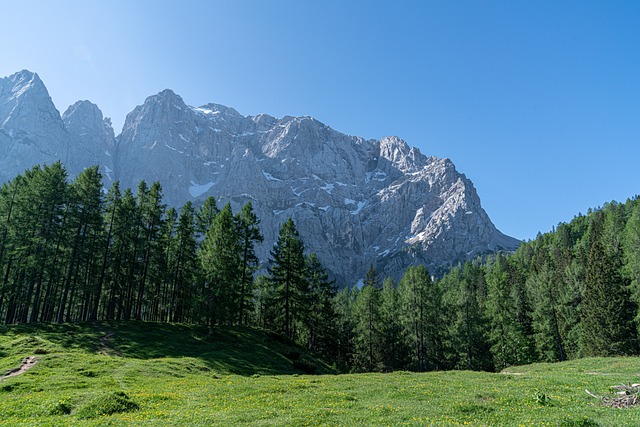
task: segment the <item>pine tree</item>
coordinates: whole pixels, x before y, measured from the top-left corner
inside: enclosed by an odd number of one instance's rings
[[[379,277],[372,263],[370,263],[370,266],[367,272],[363,281],[363,287],[370,286],[380,291],[382,288]]]
[[[333,280],[330,280],[326,271],[314,252],[307,257],[308,307],[304,312],[304,323],[306,327],[306,344],[307,348],[317,353],[328,357],[335,356],[335,350],[337,342],[336,337],[336,314],[333,305],[333,301],[337,291]]]
[[[402,329],[402,325],[400,320],[402,311],[398,294],[395,283],[392,278],[389,277],[384,280],[380,294],[380,317],[382,346],[382,369],[388,372],[404,368],[407,357],[407,349],[403,338]]]
[[[561,316],[561,293],[563,289],[559,284],[558,280],[554,278],[550,267],[545,264],[539,273],[531,274],[527,280],[527,285],[534,303],[532,315],[533,319],[534,337],[539,360],[548,362],[563,361],[567,359],[565,347],[565,338],[562,333],[562,326],[563,320]]]
[[[113,240],[114,228],[117,215],[122,196],[120,190],[119,181],[115,181],[107,192],[104,203],[104,223],[106,227],[102,250],[102,258],[100,264],[100,269],[90,317],[90,320],[97,320],[99,316],[100,305],[101,299],[104,300],[103,295],[103,291],[107,295],[109,294],[108,265],[110,254],[113,244]],[[106,315],[106,310],[104,310],[103,316]]]
[[[629,281],[630,285],[631,297],[636,306],[640,306],[640,199],[629,202],[631,211],[624,230],[622,242],[624,255],[623,275]],[[640,327],[640,312],[636,310],[635,320],[636,324],[636,328]]]
[[[287,337],[293,338],[295,333],[294,326],[296,322],[300,320],[303,311],[307,306],[307,297],[306,262],[304,254],[304,246],[293,221],[290,217],[281,227],[278,239],[271,252],[269,272],[271,283],[277,296],[277,304],[283,313],[281,329]]]
[[[520,295],[514,283],[514,278],[510,271],[510,267],[506,258],[499,252],[494,263],[488,268],[486,276],[488,292],[486,311],[491,324],[490,334],[491,350],[496,368],[501,369],[513,365],[530,363],[532,359],[532,345],[530,337],[527,333],[527,327],[520,319],[518,303]]]
[[[178,227],[178,214],[175,208],[169,208],[166,212],[161,232],[159,238],[159,246],[163,248],[158,261],[159,270],[165,273],[160,274],[160,279],[156,285],[156,289],[151,305],[152,319],[158,321],[169,321],[172,304],[173,273],[175,268],[175,261],[177,257],[177,253],[180,248],[180,239],[176,238],[176,231]],[[188,217],[183,220],[183,232],[188,229]],[[196,267],[196,273],[199,277],[200,268]],[[197,294],[199,299],[202,296]]]
[[[238,323],[242,324],[246,323],[246,318],[245,313],[251,310],[253,291],[253,276],[259,264],[259,260],[255,253],[255,244],[263,242],[263,237],[260,232],[259,227],[259,220],[253,211],[251,202],[247,202],[239,213],[234,218],[236,226],[240,256],[240,273],[238,295],[239,302],[238,313]]]
[[[152,282],[160,280],[157,265],[158,255],[161,250],[158,246],[158,237],[163,225],[163,215],[165,210],[165,206],[162,202],[162,188],[159,182],[155,181],[147,192],[143,181],[139,187],[137,195],[141,221],[141,228],[140,233],[141,241],[141,269],[135,303],[134,317],[139,320],[142,319],[142,312],[147,284],[150,277]]]
[[[617,259],[608,254],[602,240],[605,220],[603,212],[596,212],[590,227],[588,234],[590,245],[587,261],[583,300],[581,308],[582,336],[582,354],[586,356],[605,356],[631,354],[635,354],[638,348],[636,328],[633,321],[634,315],[634,308],[631,302],[628,290],[621,275]]]
[[[240,281],[242,276],[241,265],[241,255],[237,228],[234,222],[231,205],[227,204],[215,218],[212,225],[207,232],[200,249],[200,263],[202,267],[207,290],[207,298],[210,308],[211,324],[229,324],[238,318],[237,314],[240,306]]]
[[[333,306],[336,313],[336,323],[337,343],[335,351],[335,355],[336,364],[344,370],[348,370],[353,366],[354,352],[354,336],[355,324],[353,310],[356,298],[359,292],[356,287],[352,288],[346,287],[337,292],[333,302]]]
[[[67,309],[66,320],[88,320],[96,298],[100,297],[97,286],[101,266],[98,260],[103,249],[104,229],[102,210],[103,206],[102,177],[96,166],[86,169],[75,178],[70,187],[70,208],[68,226],[75,231],[72,237],[72,255],[68,263],[71,282],[71,287]]]
[[[442,361],[442,338],[440,333],[442,321],[440,317],[441,309],[441,296],[439,290],[433,282],[425,267],[421,265],[408,268],[398,286],[398,292],[403,314],[401,318],[403,328],[410,354],[412,368],[417,371],[423,371],[439,369]]]
[[[216,200],[212,195],[205,200],[203,204],[198,210],[196,216],[196,231],[198,235],[198,238],[204,238],[208,230],[212,225],[215,218],[219,212],[217,205]]]
[[[366,276],[361,289],[355,301],[353,310],[355,325],[354,333],[355,355],[354,353],[356,368],[360,370],[369,372],[382,369],[382,346],[383,340],[380,310],[380,289],[377,273],[371,264]]]
[[[447,359],[451,366],[459,369],[480,370],[491,370],[492,362],[487,342],[488,330],[488,323],[483,314],[482,304],[484,279],[482,269],[470,262],[466,262],[462,268],[456,267],[445,276],[440,282],[444,292],[443,301],[444,311],[447,315],[449,328],[450,346],[447,350],[450,355]]]
[[[175,256],[171,265],[168,266],[171,277],[170,294],[170,308],[169,317],[172,322],[184,322],[190,319],[195,291],[194,286],[196,271],[198,264],[197,244],[195,238],[195,211],[191,202],[187,201],[180,211],[173,244],[175,251]]]

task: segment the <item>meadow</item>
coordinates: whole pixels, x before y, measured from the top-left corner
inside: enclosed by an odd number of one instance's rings
[[[553,364],[539,364],[510,368],[500,373],[457,371],[418,373],[337,374],[333,368],[277,335],[251,328],[218,328],[211,335],[205,327],[137,322],[0,326],[0,374],[18,366],[24,357],[37,355],[39,362],[24,374],[0,380],[0,426],[230,426],[239,425],[274,426],[560,426],[640,426],[640,409],[613,409],[605,407],[586,393],[586,389],[598,395],[608,394],[610,385],[640,381],[640,358],[592,358]]]

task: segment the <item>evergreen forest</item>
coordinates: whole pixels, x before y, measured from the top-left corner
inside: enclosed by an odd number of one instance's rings
[[[79,322],[102,320],[136,320],[209,325],[212,330],[219,325],[246,325],[275,331],[334,363],[339,370],[359,372],[408,370],[421,371],[456,369],[491,371],[539,361],[552,362],[591,356],[637,355],[640,291],[640,203],[636,197],[624,203],[609,203],[522,244],[515,253],[495,255],[456,266],[441,278],[434,278],[423,265],[408,268],[399,282],[379,277],[372,263],[361,287],[342,287],[332,281],[315,254],[308,253],[292,219],[285,220],[267,261],[256,258],[255,246],[264,240],[250,202],[234,213],[230,204],[219,207],[212,196],[197,208],[190,201],[178,209],[165,206],[160,183],[140,182],[136,190],[121,189],[117,181],[106,190],[97,166],[87,169],[71,181],[62,163],[32,167],[0,188],[0,323]]]

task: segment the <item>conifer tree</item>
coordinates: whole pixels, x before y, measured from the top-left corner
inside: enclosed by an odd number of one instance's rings
[[[207,232],[200,249],[200,263],[203,269],[203,274],[206,285],[211,317],[211,324],[229,324],[236,320],[240,305],[240,281],[242,276],[241,267],[241,255],[237,228],[233,216],[231,205],[227,204],[214,219],[213,223]]]
[[[631,302],[629,293],[620,272],[620,266],[616,262],[616,258],[609,255],[602,241],[605,221],[603,212],[596,212],[590,227],[588,236],[590,245],[586,268],[583,299],[581,309],[582,335],[582,346],[581,353],[586,356],[604,356],[630,354],[635,354],[638,348],[636,328],[633,321],[634,315],[634,308]]]
[[[263,242],[263,237],[259,229],[259,225],[260,221],[254,213],[251,202],[247,202],[234,219],[236,227],[238,240],[238,248],[240,252],[240,272],[238,292],[239,305],[238,308],[238,324],[244,324],[247,320],[245,314],[251,310],[253,291],[253,276],[259,264],[259,260],[255,253],[255,244]]]
[[[103,241],[102,256],[100,267],[100,272],[97,281],[96,291],[93,302],[90,320],[97,320],[99,315],[100,303],[103,296],[103,289],[105,295],[109,295],[108,283],[108,263],[113,243],[114,228],[122,195],[120,191],[119,181],[115,181],[107,192],[104,203],[104,222],[106,229],[106,234]],[[108,289],[104,289],[106,283]]]
[[[624,260],[623,273],[625,278],[629,280],[631,296],[632,300],[636,306],[640,306],[640,198],[629,202],[630,206],[630,214],[625,226],[622,242],[624,255]],[[640,311],[636,310],[635,318],[636,328],[640,327]]]
[[[355,300],[353,311],[355,324],[354,337],[355,364],[357,369],[369,372],[382,369],[382,348],[383,340],[380,310],[380,296],[379,281],[376,270],[371,265],[366,276],[362,287]]]
[[[170,313],[170,319],[174,322],[184,322],[190,319],[194,297],[194,284],[196,271],[198,264],[197,246],[195,238],[195,211],[191,202],[189,201],[181,208],[176,229],[173,246],[175,247],[175,256],[172,263],[169,267],[172,280],[171,284]]]
[[[561,293],[563,289],[558,280],[553,277],[552,269],[545,264],[538,273],[532,273],[527,280],[527,286],[532,296],[533,303],[533,319],[534,337],[539,360],[548,362],[563,361],[567,359],[565,347],[565,338],[561,332],[565,329],[562,327],[563,321],[561,314]]]
[[[283,314],[281,322],[281,329],[289,339],[294,337],[294,325],[300,318],[307,305],[307,295],[306,262],[304,254],[304,246],[293,221],[290,217],[281,227],[278,239],[271,252],[269,272],[271,284],[277,297],[277,303]]]
[[[138,281],[138,286],[135,304],[134,317],[139,320],[142,319],[142,310],[147,286],[147,282],[151,276],[152,281],[159,280],[159,273],[157,265],[158,255],[161,250],[158,246],[158,237],[162,228],[163,216],[165,210],[165,206],[162,202],[162,188],[159,182],[154,182],[149,190],[147,190],[143,180],[139,186],[137,196],[141,222],[140,236],[141,240],[141,269]]]
[[[441,296],[439,290],[433,282],[426,268],[421,265],[417,267],[413,266],[408,268],[398,286],[398,292],[403,314],[401,318],[404,333],[410,350],[411,366],[417,371],[440,369],[442,358],[442,338],[440,332],[442,322],[440,316]]]
[[[483,298],[483,291],[482,286],[484,282],[483,271],[468,260],[462,268],[456,267],[440,281],[444,293],[443,300],[443,308],[448,319],[450,342],[448,361],[454,368],[474,370],[489,370],[493,367],[487,341],[488,325],[483,313],[481,302]]]
[[[306,326],[306,346],[317,353],[326,356],[334,356],[337,341],[335,335],[335,330],[336,314],[333,305],[333,301],[337,292],[334,281],[330,280],[326,271],[314,252],[307,257],[308,306],[304,313],[304,322]]]
[[[103,249],[103,222],[102,209],[103,205],[102,184],[102,177],[96,166],[86,169],[74,179],[70,187],[70,204],[68,226],[76,231],[71,237],[73,242],[71,255],[68,265],[71,289],[67,309],[66,320],[88,320],[94,302],[97,295],[97,279],[100,273],[100,264],[98,260]]]
[[[211,196],[205,199],[204,203],[198,210],[196,216],[196,229],[199,239],[204,238],[209,228],[211,227],[216,216],[219,212],[216,201],[215,197]]]
[[[513,365],[530,363],[532,359],[531,341],[527,333],[527,326],[519,319],[518,294],[514,285],[514,279],[510,271],[510,267],[507,260],[500,252],[496,258],[494,263],[488,268],[486,276],[488,291],[488,295],[486,307],[487,315],[490,319],[491,325],[489,338],[491,343],[491,350],[496,368],[501,369]]]
[[[346,287],[338,291],[334,299],[333,304],[336,314],[337,345],[335,351],[335,358],[337,365],[346,370],[350,369],[353,365],[354,353],[354,336],[355,324],[353,310],[355,300],[359,292],[357,287],[350,288]]]
[[[159,269],[165,273],[160,275],[160,279],[156,285],[156,291],[150,307],[152,319],[158,321],[168,321],[170,318],[170,313],[172,305],[172,299],[173,275],[175,263],[181,240],[176,238],[176,232],[178,225],[178,214],[175,208],[169,208],[166,212],[165,217],[159,239],[159,245],[162,249],[161,257],[158,261]],[[188,226],[188,221],[185,217],[184,224]],[[196,266],[196,274],[201,270]],[[185,226],[183,232],[188,228]],[[198,293],[199,298],[202,296]]]
[[[403,337],[401,319],[402,312],[399,298],[395,283],[390,276],[384,280],[380,294],[380,317],[382,346],[382,369],[385,371],[392,371],[402,369],[406,363],[407,355],[407,350]]]

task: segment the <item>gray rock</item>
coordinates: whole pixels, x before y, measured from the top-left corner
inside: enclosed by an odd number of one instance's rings
[[[7,77],[0,79],[0,182],[5,182],[37,164],[50,164],[58,160],[65,162],[69,160],[70,138],[58,111],[55,107],[43,83],[37,74],[24,70]]]
[[[105,178],[104,184],[110,186],[114,178],[114,161],[116,149],[116,141],[110,118],[104,118],[100,109],[89,101],[78,101],[67,109],[62,117],[65,127],[73,138],[74,144],[71,148],[72,154],[68,160],[67,165],[74,172],[78,172],[91,165],[100,165],[100,171]]]
[[[265,243],[256,250],[262,261],[266,262],[281,225],[289,217],[293,218],[309,252],[315,252],[340,285],[354,284],[363,277],[371,262],[382,275],[399,279],[408,265],[425,264],[433,274],[439,274],[459,262],[499,250],[514,250],[520,242],[499,232],[489,219],[470,180],[457,171],[450,160],[426,156],[397,137],[369,140],[340,133],[310,117],[286,117],[279,119],[267,115],[243,116],[232,108],[214,104],[193,108],[169,89],[152,96],[128,114],[121,134],[115,139],[110,123],[95,105],[83,100],[70,107],[61,119],[39,79],[33,84],[41,94],[23,107],[15,94],[28,85],[28,72],[22,72],[0,81],[0,121],[12,123],[11,127],[0,127],[0,136],[14,134],[0,141],[4,164],[12,163],[16,166],[0,178],[5,181],[30,166],[30,156],[55,160],[59,154],[73,174],[97,162],[109,180],[121,180],[122,186],[136,188],[140,180],[161,181],[166,204],[179,207],[188,200],[200,203],[208,196],[215,196],[220,207],[230,201],[235,211],[250,200],[260,220]],[[5,150],[5,140],[14,141],[19,131],[38,136],[33,144],[21,150]],[[49,147],[46,156],[38,154],[41,146]],[[14,110],[23,112],[15,117]]]

